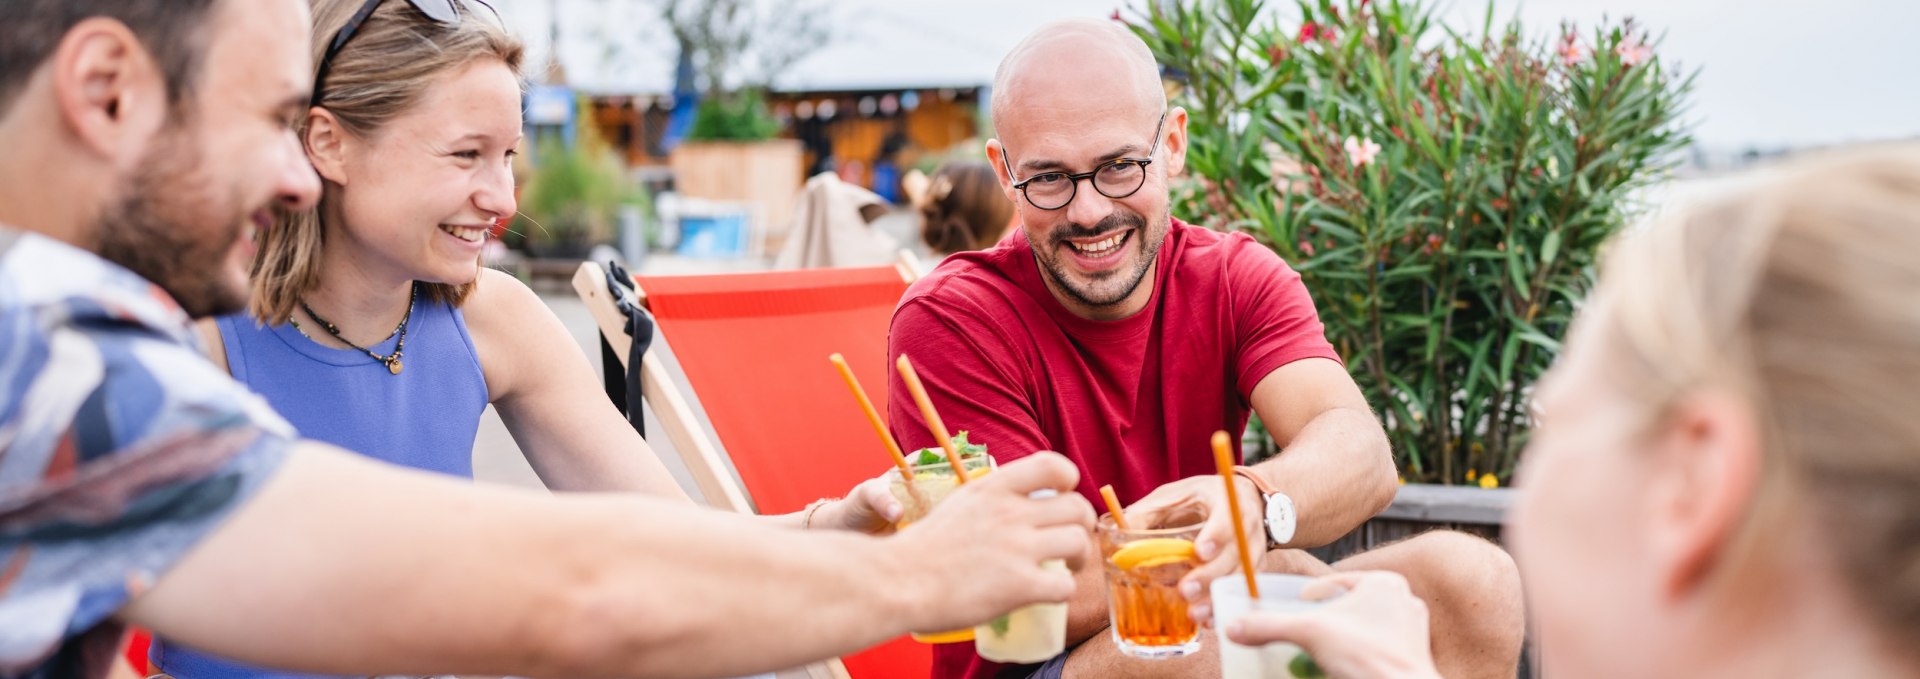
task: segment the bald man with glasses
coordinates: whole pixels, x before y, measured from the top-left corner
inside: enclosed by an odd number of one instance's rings
[[[996,133],[986,152],[1023,227],[990,250],[954,255],[912,287],[893,317],[889,351],[912,356],[944,421],[996,451],[1058,450],[1080,466],[1079,492],[1098,507],[1098,487],[1110,483],[1136,523],[1149,523],[1177,507],[1201,504],[1209,517],[1195,546],[1203,563],[1181,582],[1197,618],[1209,618],[1206,584],[1236,569],[1233,530],[1270,549],[1261,568],[1317,575],[1337,570],[1391,570],[1404,574],[1432,611],[1435,653],[1446,676],[1513,677],[1523,637],[1519,582],[1510,558],[1490,542],[1456,533],[1432,533],[1327,565],[1300,550],[1334,542],[1386,507],[1396,491],[1396,475],[1384,431],[1328,341],[1300,276],[1253,238],[1192,226],[1171,215],[1168,178],[1182,171],[1188,147],[1186,110],[1169,106],[1147,45],[1112,22],[1087,20],[1052,24],[1030,35],[1004,59],[996,76],[991,112]],[[1041,665],[1007,668],[977,657],[969,644],[938,646],[935,677],[1219,677],[1218,656],[1209,633],[1200,652],[1175,660],[1140,660],[1123,655],[1107,633],[1107,598],[1098,570],[1084,570],[1070,608],[1067,653]],[[1215,430],[1240,433],[1255,412],[1285,452],[1237,472],[1244,525],[1234,526],[1208,444]],[[890,389],[891,428],[904,445],[932,446],[915,404],[897,378]]]

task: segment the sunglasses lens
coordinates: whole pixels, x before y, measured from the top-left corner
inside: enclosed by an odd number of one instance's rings
[[[409,0],[413,7],[434,21],[447,24],[456,22],[458,18],[458,11],[455,5],[456,0]]]

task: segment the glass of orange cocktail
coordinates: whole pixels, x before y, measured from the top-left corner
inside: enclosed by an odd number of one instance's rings
[[[1188,603],[1178,590],[1178,581],[1199,564],[1193,546],[1206,516],[1198,506],[1168,511],[1156,525],[1120,528],[1110,514],[1101,517],[1095,528],[1109,591],[1111,634],[1122,652],[1134,657],[1153,659],[1181,657],[1199,650],[1198,626],[1190,616]]]

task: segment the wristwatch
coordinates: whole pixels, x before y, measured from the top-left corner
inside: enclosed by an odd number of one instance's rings
[[[1243,465],[1234,467],[1234,473],[1250,481],[1257,489],[1264,501],[1264,522],[1268,536],[1268,549],[1278,548],[1290,542],[1295,535],[1297,524],[1296,514],[1293,502],[1289,496],[1270,485],[1262,476],[1249,467]]]

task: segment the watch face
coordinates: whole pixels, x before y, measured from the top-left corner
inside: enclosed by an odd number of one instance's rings
[[[1277,545],[1289,543],[1294,536],[1296,525],[1293,505],[1289,497],[1281,493],[1274,493],[1267,496],[1267,512],[1266,521],[1270,539]]]

